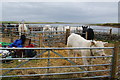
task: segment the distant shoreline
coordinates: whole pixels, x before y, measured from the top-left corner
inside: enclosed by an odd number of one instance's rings
[[[81,23],[66,22],[27,22],[27,21],[23,23],[28,24],[83,24]],[[100,23],[102,24],[88,24],[86,25],[90,25],[103,26],[107,26],[105,27],[109,26],[108,27],[120,28],[120,23],[102,23],[104,24]],[[0,23],[7,24],[9,23],[14,24],[19,24],[21,22],[15,21],[0,21]]]
[[[92,25],[101,26],[112,27],[116,28],[120,28],[120,23],[105,23],[103,24],[89,24],[87,25]]]
[[[79,24],[81,23],[77,23],[67,22],[23,22],[26,24]],[[0,21],[0,23],[7,24],[9,23],[14,24],[19,24],[21,22],[15,21]]]

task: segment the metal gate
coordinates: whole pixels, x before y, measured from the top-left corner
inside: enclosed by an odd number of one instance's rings
[[[8,49],[6,50],[21,49],[30,49],[39,50],[43,50],[43,51],[35,56],[36,57],[30,58],[3,58],[0,60],[28,60],[24,62],[14,68],[1,68],[0,70],[4,71],[5,70],[9,70],[7,71],[0,76],[1,77],[18,77],[33,76],[43,76],[58,75],[66,75],[77,74],[81,74],[88,73],[93,75],[91,76],[87,77],[83,76],[85,77],[76,77],[80,79],[87,78],[104,78],[102,77],[112,78],[110,77],[115,78],[111,76],[115,76],[115,74],[112,74],[110,73],[114,71],[112,69],[113,65],[115,69],[115,66],[113,64],[115,63],[113,59],[115,59],[115,55],[111,56],[95,56],[79,57],[66,57],[62,55],[61,54],[59,51],[59,50],[74,50],[89,49],[110,49],[114,50],[114,47],[104,47],[102,48],[2,48],[0,49],[4,50]],[[79,59],[86,58],[110,58],[112,59],[112,63],[102,64],[84,65],[80,65],[79,63],[79,65],[72,60],[70,59],[75,59],[75,58]],[[29,69],[46,69],[46,72],[41,74],[37,74],[25,75],[6,75],[9,73],[13,71],[14,70],[26,70]],[[47,60],[47,66],[45,67],[26,67],[28,68],[24,67],[20,68],[19,67],[24,65],[25,64],[26,64],[31,61],[33,60]],[[61,66],[51,66],[52,63],[51,62],[52,58],[54,61],[58,61],[56,60],[59,59],[63,60],[63,59],[71,64],[72,65],[64,66],[65,65]],[[100,70],[90,70],[90,71],[85,69],[85,67],[95,67],[95,66],[99,67],[100,66],[109,66],[109,68],[105,70],[104,69]],[[54,72],[54,73],[49,70],[52,69],[60,69],[62,70],[64,68],[71,68],[78,69],[73,72],[72,69],[70,71],[64,72]],[[106,72],[109,74],[107,75],[102,75],[96,76],[98,75],[94,74],[98,72]],[[48,57],[44,58],[40,58],[39,56],[41,55],[45,55],[43,54],[47,54]],[[51,53],[55,54],[59,57],[50,57],[51,55]],[[116,52],[114,51],[113,51],[114,53],[113,54]],[[56,51],[57,49],[58,51]]]

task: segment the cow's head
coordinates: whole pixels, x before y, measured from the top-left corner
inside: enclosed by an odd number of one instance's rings
[[[50,29],[51,28],[47,27],[43,30],[46,31],[50,31]]]
[[[88,27],[89,26],[82,26],[83,31],[86,31]]]
[[[91,47],[104,47],[104,43],[101,41],[92,41],[91,43]],[[96,49],[92,51],[94,52],[92,53],[97,53],[101,56],[106,56],[106,53],[105,55],[104,49]]]

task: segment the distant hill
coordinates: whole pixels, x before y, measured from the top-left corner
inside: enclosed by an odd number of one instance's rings
[[[91,24],[89,25],[93,25],[104,26],[109,26],[116,27],[120,28],[120,23],[105,23],[103,24]]]

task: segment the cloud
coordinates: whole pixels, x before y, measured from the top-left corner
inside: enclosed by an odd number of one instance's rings
[[[2,14],[3,20],[12,20],[19,21],[23,19],[25,19],[27,21],[36,21],[51,22],[49,21],[56,22],[60,21],[69,22],[74,22],[87,23],[91,23],[108,22],[117,22],[118,12],[118,7],[116,2],[3,2],[2,6],[2,10],[3,16]]]
[[[119,2],[119,0],[0,0],[3,2]]]

